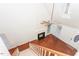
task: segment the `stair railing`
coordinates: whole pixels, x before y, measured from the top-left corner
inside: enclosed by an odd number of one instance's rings
[[[61,52],[50,49],[39,45],[33,43],[29,43],[30,48],[39,56],[69,56],[69,55]]]

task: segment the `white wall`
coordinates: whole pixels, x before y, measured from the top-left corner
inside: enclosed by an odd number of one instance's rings
[[[48,11],[52,9],[51,8],[48,10],[47,11],[48,8],[46,4],[42,3],[22,3],[24,4],[20,3],[11,3],[13,4],[7,3],[3,3],[5,4],[0,4],[0,31],[1,35],[3,32],[7,37],[10,44],[10,46],[9,48],[17,47],[16,46],[27,42],[37,38],[37,33],[44,31],[46,32],[47,28],[41,25],[40,26],[40,22],[42,22],[42,20],[50,20],[50,15],[51,11]],[[48,6],[51,5],[53,4],[48,4]]]
[[[79,26],[79,14],[78,16],[79,12],[79,6],[78,8],[79,4],[77,3],[71,3],[69,7],[69,12],[70,18],[66,18],[65,16],[65,18],[63,17],[66,6],[66,3],[57,3],[55,4],[54,15],[54,21],[57,23],[61,23],[59,24],[63,23],[62,24],[70,26],[70,27],[79,28],[78,24]]]
[[[78,16],[79,12],[79,6],[78,8],[79,4],[77,3],[70,3],[70,4],[67,16],[71,17],[70,18],[64,17],[62,16],[65,16],[65,12],[64,14],[66,7],[66,3],[55,3],[54,8],[54,15],[53,13],[54,17],[53,15],[53,21],[51,22],[55,23],[56,26],[56,24],[59,25],[60,24],[65,25],[69,27],[72,27],[73,29],[68,31],[72,31],[74,29],[74,28],[79,30],[79,14]],[[52,25],[52,29],[55,29],[54,31],[52,30],[51,33],[53,33],[57,36],[61,33],[57,33],[59,32],[58,28],[55,28],[57,27]]]

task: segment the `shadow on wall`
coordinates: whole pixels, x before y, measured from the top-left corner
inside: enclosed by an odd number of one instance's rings
[[[62,29],[62,26],[59,24],[52,24],[50,29],[50,33],[58,37]]]
[[[2,39],[7,48],[9,49],[10,45],[10,43],[7,38],[5,34],[3,33],[1,33],[0,36]]]

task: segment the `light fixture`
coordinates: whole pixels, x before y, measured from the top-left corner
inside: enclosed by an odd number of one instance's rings
[[[65,12],[63,13],[68,14],[70,5],[70,3],[67,3],[66,6]]]
[[[66,5],[64,13],[62,14],[62,18],[66,19],[70,19],[70,14],[69,9],[70,7],[70,3],[66,3]]]

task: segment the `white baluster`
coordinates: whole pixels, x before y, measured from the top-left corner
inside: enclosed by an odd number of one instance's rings
[[[40,57],[41,55],[41,47],[40,49]]]
[[[44,52],[44,56],[46,56],[46,49]]]
[[[49,57],[51,54],[51,52],[49,52],[48,55]]]
[[[43,56],[43,49],[42,47],[42,51],[41,55]]]

